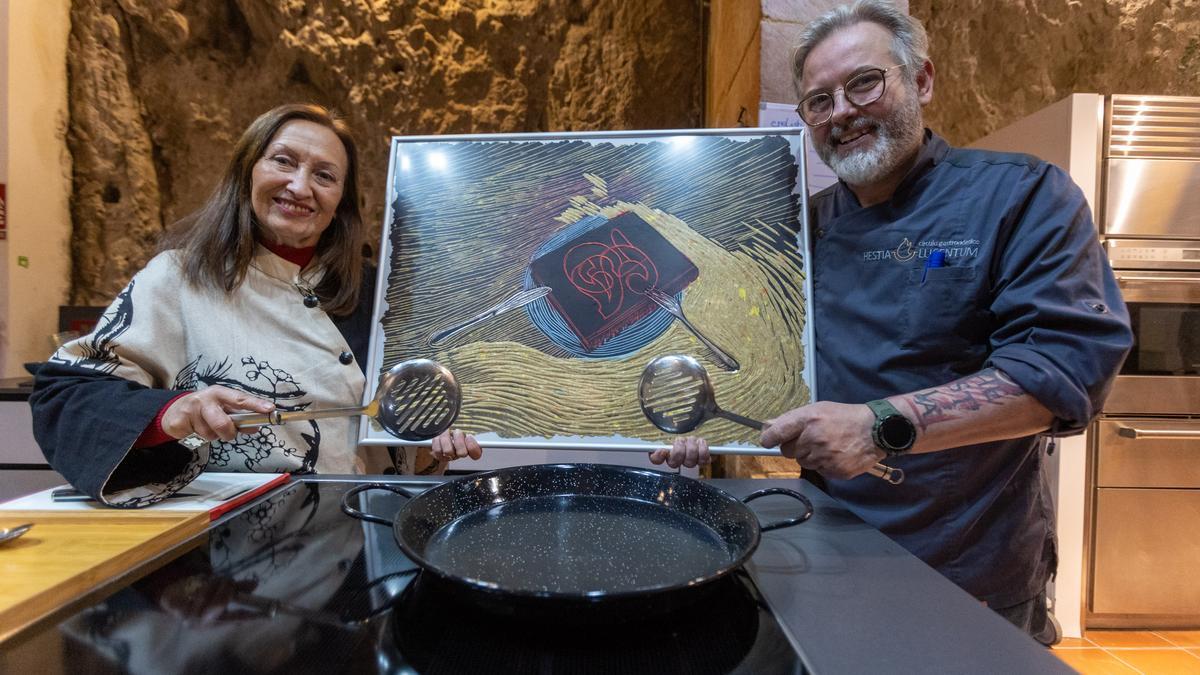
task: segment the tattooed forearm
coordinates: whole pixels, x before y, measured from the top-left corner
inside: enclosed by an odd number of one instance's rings
[[[1026,395],[1023,389],[996,368],[990,368],[942,386],[917,392],[910,398],[917,414],[916,424],[924,431],[931,425],[959,419],[966,413],[979,410],[986,405],[998,405]]]

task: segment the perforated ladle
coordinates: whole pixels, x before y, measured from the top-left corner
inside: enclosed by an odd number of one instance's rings
[[[645,368],[640,379],[638,393],[641,409],[649,421],[664,432],[678,434],[691,432],[709,419],[719,417],[761,431],[764,426],[762,422],[721,409],[716,402],[714,389],[704,367],[692,357],[684,355],[668,355],[655,358]],[[877,463],[866,472],[893,484],[900,484],[904,479],[904,471]],[[754,452],[739,452],[738,454],[776,455],[778,453]]]
[[[396,364],[381,377],[373,399],[366,406],[357,406],[297,411],[274,411],[270,413],[238,413],[230,416],[238,428],[283,424],[292,421],[366,415],[374,418],[385,431],[402,440],[421,441],[434,438],[450,427],[457,417],[461,404],[461,390],[451,371],[437,362],[427,359],[412,359]]]

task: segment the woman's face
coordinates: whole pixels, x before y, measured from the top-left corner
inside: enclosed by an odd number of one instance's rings
[[[296,248],[314,247],[334,216],[342,196],[348,169],[348,160],[344,145],[332,129],[304,120],[291,120],[281,127],[253,167],[251,181],[251,200],[254,213],[264,229],[264,235],[272,242]]]

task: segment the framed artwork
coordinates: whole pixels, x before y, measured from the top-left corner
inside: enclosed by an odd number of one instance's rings
[[[475,433],[484,447],[646,450],[671,440],[643,417],[638,400],[638,380],[648,361],[663,354],[691,354],[706,368],[721,408],[763,420],[813,400],[805,176],[803,129],[740,129],[418,137],[393,137],[368,378],[368,396],[373,394],[381,373],[406,358],[431,358],[450,368],[463,390],[463,405],[455,427]],[[717,418],[698,430],[717,448],[756,448],[758,432]],[[397,444],[397,440],[371,423],[363,423],[363,444]]]

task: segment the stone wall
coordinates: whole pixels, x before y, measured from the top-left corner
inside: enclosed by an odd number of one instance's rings
[[[314,101],[342,110],[357,133],[361,151],[365,215],[370,223],[382,223],[388,140],[393,135],[701,127],[703,45],[701,3],[697,0],[402,0],[350,3],[343,0],[72,0],[68,67],[71,112],[66,136],[74,162],[72,303],[105,305],[150,256],[161,229],[198,206],[211,190],[239,133],[257,114],[286,101]]]
[[[968,143],[1073,93],[1200,95],[1200,0],[928,0],[910,0],[910,12],[924,22],[931,36],[931,53],[938,70],[935,82],[935,99],[927,114],[930,124],[956,143]]]
[[[67,136],[74,163],[72,303],[104,304],[147,259],[161,228],[195,208],[206,196],[238,133],[258,113],[281,102],[312,99],[347,113],[363,148],[365,213],[371,222],[380,222],[388,137],[399,134],[701,127],[703,20],[699,0],[415,0],[351,4],[338,0],[72,0],[69,54],[70,114]],[[1200,0],[898,0],[929,27],[937,73],[934,103],[927,110],[928,122],[955,143],[965,144],[1074,92],[1200,95]],[[762,100],[793,101],[786,50],[805,21],[838,0],[762,0]]]
[[[1200,0],[900,0],[896,3],[924,22],[931,39],[931,57],[937,69],[934,100],[926,110],[927,123],[957,145],[969,143],[1073,93],[1200,95]],[[805,22],[839,0],[763,0],[762,99],[786,103],[795,99],[787,69],[787,49]]]
[[[790,53],[798,35],[807,23],[832,8],[845,3],[846,0],[761,0],[762,15],[761,72],[762,91],[760,100],[778,103],[797,103],[797,98],[790,72]],[[894,5],[908,12],[908,0],[894,0]]]

